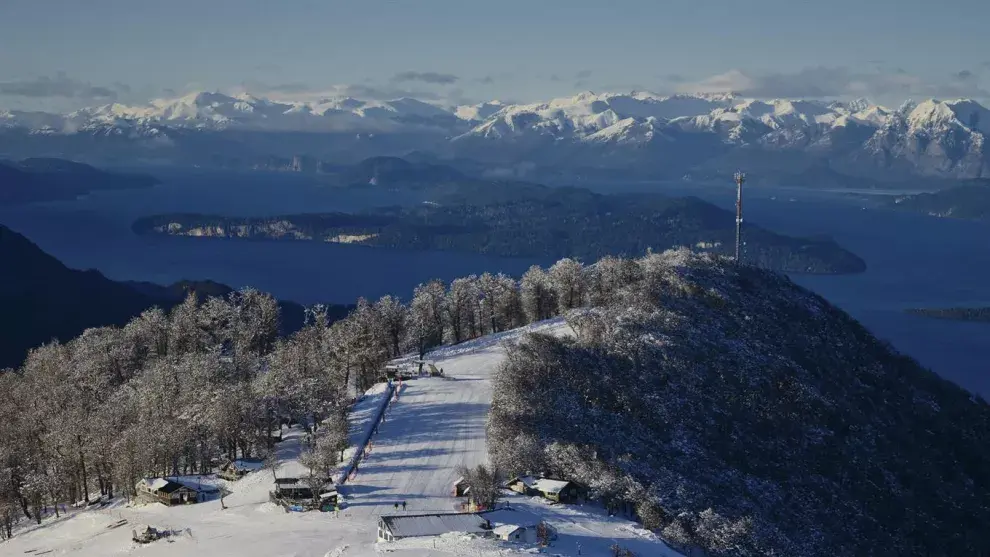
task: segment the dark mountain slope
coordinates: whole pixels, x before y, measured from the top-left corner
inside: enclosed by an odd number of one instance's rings
[[[681,251],[643,258],[615,294],[612,306],[591,309],[571,319],[577,340],[532,335],[509,351],[507,363],[493,380],[494,392],[488,443],[494,461],[509,472],[542,471],[580,481],[606,500],[635,503],[642,520],[686,551],[699,546],[710,556],[765,555],[825,556],[842,555],[990,555],[990,408],[984,400],[935,375],[880,341],[847,314],[779,275]]]
[[[55,158],[34,158],[16,162],[0,161],[0,205],[69,199],[97,190],[124,189],[150,187],[158,183],[157,179],[147,175],[113,173],[100,170],[88,165]]]
[[[228,286],[212,282],[181,282],[167,287],[146,283],[121,283],[110,280],[95,270],[81,271],[68,268],[21,235],[0,224],[0,340],[0,368],[19,365],[29,349],[56,338],[64,340],[77,336],[86,328],[111,325],[123,325],[146,309],[157,306],[167,310],[181,302],[189,289],[208,296],[225,296],[233,290]],[[281,302],[283,332],[291,332],[301,327],[303,322],[303,307],[290,302]],[[329,307],[331,318],[341,318],[348,309],[342,306]]]

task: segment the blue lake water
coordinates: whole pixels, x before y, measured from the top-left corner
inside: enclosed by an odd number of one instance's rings
[[[432,278],[450,279],[487,270],[519,275],[532,264],[549,261],[504,258],[446,252],[403,252],[342,245],[297,242],[256,242],[137,236],[130,231],[131,222],[139,216],[170,211],[206,212],[235,215],[265,215],[291,212],[348,211],[370,206],[418,201],[393,195],[385,199],[364,192],[335,190],[310,177],[283,174],[158,172],[165,184],[149,190],[98,194],[74,201],[0,209],[0,222],[20,232],[71,267],[98,269],[111,278],[166,283],[185,278],[212,279],[234,286],[251,285],[284,298],[303,302],[352,302],[359,296],[374,298],[390,292],[406,298],[417,284]],[[829,235],[867,261],[869,271],[855,276],[795,276],[793,280],[821,294],[856,317],[879,336],[947,378],[986,396],[990,395],[990,370],[985,357],[990,344],[990,325],[929,319],[903,314],[908,307],[990,304],[990,225],[891,212],[846,195],[797,190],[749,188],[746,193],[745,220],[785,233],[799,235]],[[730,209],[734,203],[733,187],[640,186],[636,189],[661,189],[676,194],[693,194]]]

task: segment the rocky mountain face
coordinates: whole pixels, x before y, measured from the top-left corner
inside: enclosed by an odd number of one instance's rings
[[[216,164],[256,169],[257,159],[307,157],[335,164],[350,163],[373,156],[401,156],[413,151],[430,153],[442,160],[480,161],[493,171],[514,172],[530,167],[563,171],[572,176],[592,175],[604,170],[621,179],[639,177],[678,179],[722,174],[741,165],[752,173],[777,174],[783,166],[790,175],[823,166],[850,176],[889,180],[912,176],[975,178],[990,174],[990,153],[984,143],[990,128],[990,112],[974,100],[930,100],[891,109],[862,100],[843,102],[744,99],[729,94],[663,96],[645,92],[596,94],[590,92],[534,104],[510,104],[492,101],[470,106],[442,106],[407,98],[384,102],[332,97],[315,101],[278,101],[252,96],[203,92],[138,107],[115,104],[84,109],[65,115],[0,111],[0,155],[23,157],[37,154],[114,157],[187,164]],[[275,165],[276,170],[319,171],[318,165]]]
[[[507,362],[493,379],[493,404],[487,433],[492,461],[509,474],[539,472],[580,482],[609,505],[633,505],[642,521],[686,555],[731,556],[796,555],[806,556],[863,555],[982,555],[990,552],[990,538],[983,533],[990,518],[990,409],[987,402],[928,371],[872,335],[849,315],[780,275],[681,250],[630,261],[604,260],[588,269],[594,285],[591,306],[568,314],[575,339],[535,334],[508,348]]]

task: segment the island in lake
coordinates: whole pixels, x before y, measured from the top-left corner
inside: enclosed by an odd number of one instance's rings
[[[262,217],[238,217],[184,213],[155,215],[139,219],[132,224],[135,233],[258,240],[315,241],[407,250],[449,250],[512,257],[564,258],[571,257],[589,261],[608,255],[635,256],[685,245],[697,251],[731,255],[734,248],[734,214],[695,197],[675,198],[657,194],[599,194],[582,188],[546,186],[519,182],[482,181],[450,174],[434,181],[417,177],[406,182],[396,175],[386,181],[379,170],[369,177],[350,177],[345,187],[361,187],[381,191],[383,200],[396,188],[419,192],[425,202],[410,206],[377,208],[357,213],[294,214]],[[864,261],[827,238],[816,239],[788,237],[747,223],[743,226],[745,262],[786,272],[833,274],[865,271]]]
[[[971,321],[990,322],[990,307],[954,307],[950,308],[915,308],[904,310],[909,314],[941,319],[945,319],[961,321]]]

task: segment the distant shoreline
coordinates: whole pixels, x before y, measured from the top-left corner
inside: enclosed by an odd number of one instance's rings
[[[914,308],[906,309],[905,312],[909,314],[938,319],[961,321],[984,322],[990,322],[990,307],[955,307],[951,308]]]

